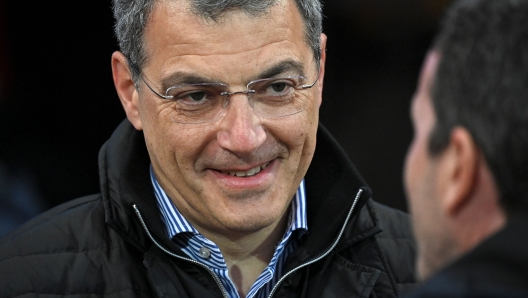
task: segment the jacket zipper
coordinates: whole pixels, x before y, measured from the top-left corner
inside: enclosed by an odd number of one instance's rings
[[[209,268],[209,267],[204,264],[189,258],[182,257],[172,252],[165,248],[154,239],[145,223],[139,210],[135,204],[132,204],[133,207],[144,229],[149,237],[157,247],[166,253],[171,256],[197,265],[207,270],[212,276],[220,289],[224,298],[229,298],[228,294],[216,273]]]
[[[280,285],[285,279],[296,271],[302,268],[312,264],[322,259],[328,255],[335,247],[341,238],[342,236],[354,209],[363,191],[360,188],[348,213],[344,223],[336,239],[331,246],[327,250],[317,257],[309,261],[302,264],[283,275],[277,282],[269,294],[268,298],[272,298],[274,294]],[[182,260],[198,265],[203,268],[207,270],[212,276],[216,282],[222,293],[223,297],[229,298],[228,294],[224,287],[219,278],[209,267],[204,264],[199,262],[192,259],[186,258],[173,253],[165,248],[154,239],[145,223],[139,210],[135,204],[132,205],[144,229],[149,237],[157,247],[169,255]]]
[[[294,272],[302,268],[312,264],[322,259],[328,255],[335,247],[339,241],[342,236],[354,209],[363,191],[362,189],[359,189],[354,201],[342,227],[336,239],[329,249],[328,249],[319,256],[309,261],[302,264],[283,275],[277,282],[269,294],[268,298],[272,298],[274,294],[282,282],[290,275]]]

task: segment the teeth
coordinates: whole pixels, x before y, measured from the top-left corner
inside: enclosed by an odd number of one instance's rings
[[[255,168],[254,168],[247,171],[246,175],[249,176],[255,175],[256,173],[260,172],[260,166]]]
[[[243,177],[247,177],[255,175],[266,168],[269,164],[269,161],[268,163],[258,166],[247,171],[220,171],[224,174],[228,174],[232,176]]]

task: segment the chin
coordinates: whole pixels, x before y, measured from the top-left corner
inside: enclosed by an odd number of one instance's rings
[[[427,267],[421,256],[418,256],[416,264],[416,270],[418,278],[422,281],[426,280],[429,276],[430,275],[429,271],[430,271]]]
[[[224,226],[230,230],[241,233],[254,233],[273,225],[281,220],[281,214],[277,212],[277,213],[270,214],[270,212],[262,213],[262,211],[257,211],[256,214],[250,214],[246,213],[238,216],[234,216],[226,221],[224,222]]]

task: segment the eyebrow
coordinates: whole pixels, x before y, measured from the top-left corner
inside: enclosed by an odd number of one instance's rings
[[[259,79],[270,78],[289,73],[292,75],[298,75],[305,76],[305,72],[303,64],[292,59],[288,59],[279,62],[266,69],[249,80],[251,81]],[[184,71],[177,71],[162,79],[161,84],[164,91],[171,87],[186,84],[213,83],[223,83],[216,80]]]
[[[289,59],[280,62],[274,65],[260,73],[256,78],[253,78],[253,80],[258,79],[270,78],[287,73],[291,73],[296,75],[300,75],[304,76],[305,72],[303,64],[297,61]]]
[[[218,82],[205,77],[189,73],[189,72],[178,71],[161,80],[161,85],[164,91],[168,89],[168,88],[184,84],[190,84],[211,83],[218,83]]]

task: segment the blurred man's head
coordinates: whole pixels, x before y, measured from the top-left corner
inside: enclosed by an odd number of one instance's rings
[[[469,0],[456,2],[449,12],[423,67],[418,88],[412,103],[412,116],[415,128],[415,137],[408,153],[405,174],[405,182],[419,248],[418,269],[422,277],[426,277],[473,247],[503,226],[508,216],[528,211],[528,122],[528,0]]]

